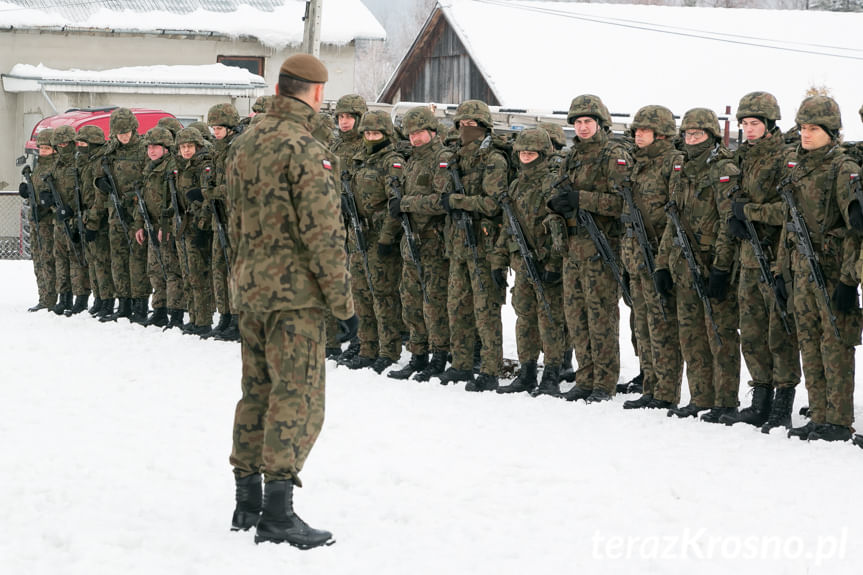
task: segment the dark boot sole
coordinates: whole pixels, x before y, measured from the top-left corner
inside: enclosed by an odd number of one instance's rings
[[[255,544],[267,542],[276,544],[287,543],[293,547],[303,550],[307,550],[319,547],[331,546],[335,543],[335,539],[329,539],[321,543],[315,544],[306,544],[294,542],[286,539],[281,539],[279,538],[256,534],[254,540]]]

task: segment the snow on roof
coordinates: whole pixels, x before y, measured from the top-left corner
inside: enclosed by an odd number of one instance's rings
[[[863,99],[859,89],[863,49],[863,13],[674,7],[668,6],[486,0],[439,0],[440,7],[503,106],[555,110],[566,109],[574,96],[586,93],[599,94],[611,112],[634,114],[642,105],[663,104],[679,115],[694,107],[708,107],[723,115],[728,104],[734,114],[740,96],[757,89],[773,93],[779,101],[783,119],[779,123],[785,130],[793,125],[797,107],[810,87],[826,87],[841,106],[845,138],[863,139],[863,126],[857,112]]]
[[[304,26],[305,0],[123,0],[121,10],[118,3],[78,2],[58,4],[41,0],[0,0],[0,28],[62,27],[67,28],[102,28],[117,31],[158,31],[165,30],[221,33],[231,37],[250,36],[257,38],[264,44],[278,49],[302,44]],[[328,0],[322,5],[321,28],[321,42],[325,44],[344,45],[356,39],[385,39],[386,35],[382,26],[360,0]]]

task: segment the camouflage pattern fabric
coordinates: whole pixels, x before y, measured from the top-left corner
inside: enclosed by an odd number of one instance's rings
[[[79,238],[74,217],[75,201],[75,193],[74,188],[77,169],[75,159],[75,145],[72,141],[59,149],[52,173],[55,188],[62,202],[67,208],[72,217],[68,221],[73,238],[78,240],[74,246],[70,245],[64,226],[56,222],[56,207],[52,209],[52,216],[55,220],[54,241],[55,277],[57,293],[72,293],[77,296],[89,294],[89,274],[87,268],[83,267],[75,254],[75,250],[83,256],[83,238]]]
[[[183,212],[183,240],[185,241],[189,264],[188,274],[181,259],[181,271],[184,275],[184,282],[190,319],[196,326],[211,326],[215,309],[211,268],[213,234],[212,227],[212,214],[207,205],[199,201],[190,202],[186,196],[187,192],[195,188],[202,188],[202,177],[206,168],[212,168],[212,159],[206,150],[199,150],[188,160],[177,157],[177,197]],[[185,257],[180,250],[178,259]]]
[[[104,151],[104,144],[90,144],[86,147],[78,148],[78,158],[77,163],[82,201],[83,218],[85,229],[98,232],[96,239],[91,242],[85,242],[91,289],[94,297],[105,300],[115,297],[110,264],[110,249],[107,231],[107,210],[94,183],[95,178],[101,174],[101,158]]]
[[[212,167],[213,174],[204,191],[205,199],[213,199],[223,219],[227,240],[227,222],[225,198],[225,176],[224,172],[226,156],[231,142],[235,136],[231,133],[224,138],[216,141],[213,148]],[[226,266],[225,255],[216,233],[214,233],[211,258],[212,270],[213,290],[216,308],[220,314],[232,314],[228,290],[227,264]],[[233,250],[229,240],[227,246],[227,256],[229,261],[233,259]],[[213,214],[212,229],[217,230],[216,221],[217,215]]]
[[[44,181],[44,176],[52,172],[56,160],[55,155],[39,157],[31,177],[39,205],[37,209],[39,217],[38,227],[31,217],[31,229],[39,236],[39,240],[33,239],[31,243],[31,250],[33,254],[34,270],[36,277],[40,303],[46,306],[52,306],[57,302],[56,279],[56,272],[54,256],[54,220],[50,207],[43,206],[43,198],[50,206],[53,201]]]

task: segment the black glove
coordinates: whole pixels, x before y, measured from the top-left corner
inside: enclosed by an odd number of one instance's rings
[[[546,284],[554,284],[561,280],[561,273],[553,271],[545,270],[540,274],[541,281]]]
[[[749,232],[744,221],[740,220],[735,216],[728,219],[729,229],[729,233],[734,237],[743,240],[749,240],[750,236]]]
[[[92,242],[96,240],[97,238],[97,231],[95,230],[85,229],[85,240],[88,242]]]
[[[186,198],[191,202],[203,202],[204,198],[203,197],[201,188],[194,188],[186,191]]]
[[[358,330],[358,317],[355,313],[353,316],[345,320],[339,319],[337,320],[339,328],[339,333],[337,337],[339,342],[342,343],[346,342],[356,337]]]
[[[665,269],[657,269],[654,274],[654,283],[657,291],[662,298],[668,298],[672,296],[674,284],[669,270]]]
[[[553,197],[547,202],[547,207],[552,211],[564,215],[572,213],[577,211],[579,207],[579,192],[576,190],[570,190],[568,191],[559,193],[559,194]]]
[[[109,181],[106,177],[100,176],[95,179],[95,184],[98,189],[106,195],[110,195],[113,191]]]
[[[79,244],[81,241],[80,233],[77,227],[73,227],[70,231],[71,241],[76,244]]]
[[[726,298],[730,276],[730,272],[720,270],[714,267],[710,272],[706,292],[708,297],[721,302]]]
[[[863,210],[858,200],[853,200],[850,204],[848,209],[849,221],[852,229],[859,231],[863,231]]]
[[[377,246],[377,252],[379,256],[384,257],[388,257],[394,254],[395,248],[394,244],[390,244],[378,243]]]
[[[398,218],[402,212],[401,207],[401,199],[398,197],[391,197],[388,202],[388,209],[389,213],[392,218]]]
[[[856,286],[849,286],[839,281],[834,291],[832,298],[835,304],[837,311],[845,313],[849,312],[857,308],[858,301],[857,294],[857,290]]]
[[[493,269],[491,273],[493,282],[499,289],[503,289],[505,290],[508,284],[507,281],[507,273],[505,269]]]
[[[208,230],[197,229],[193,237],[192,242],[194,247],[200,250],[208,250],[211,246],[212,232]]]
[[[19,185],[18,193],[22,198],[27,199],[29,198],[29,187],[27,183],[22,181]]]
[[[744,210],[744,206],[746,205],[747,201],[736,201],[736,200],[732,202],[732,212],[735,218],[744,222],[747,220]]]
[[[774,277],[774,292],[776,296],[778,304],[782,310],[786,310],[789,295],[787,289],[783,275],[778,275]]]
[[[450,194],[448,193],[445,193],[441,194],[441,202],[444,209],[447,213],[453,212],[449,202],[449,198]]]

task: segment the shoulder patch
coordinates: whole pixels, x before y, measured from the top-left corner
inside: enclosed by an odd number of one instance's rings
[[[682,169],[682,165],[680,164],[674,164],[673,166],[673,170],[676,171],[681,171]]]
[[[322,164],[325,170],[332,170],[332,165],[330,161],[326,159],[324,159],[323,161],[322,159]]]
[[[400,162],[393,162],[392,165],[393,168],[400,169],[402,168],[402,163]]]
[[[787,168],[792,168],[796,167],[797,163],[796,161],[788,161],[786,165]]]
[[[720,176],[719,178],[719,182],[722,183],[726,183],[730,181],[730,176]]]
[[[618,166],[626,166],[627,164],[627,163],[626,159],[622,158],[618,158],[616,162]]]
[[[438,167],[441,168],[448,168],[448,162],[444,161],[440,161]]]

